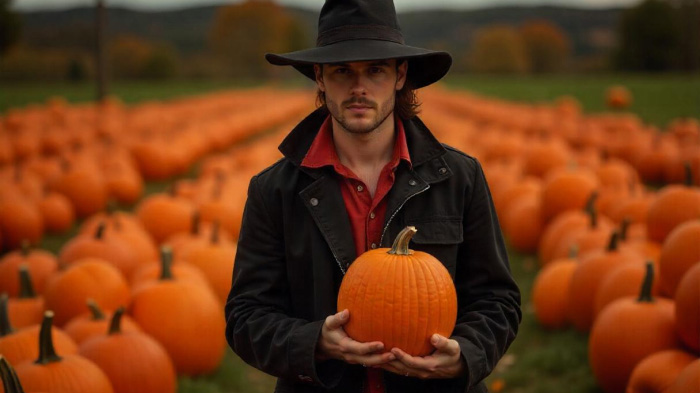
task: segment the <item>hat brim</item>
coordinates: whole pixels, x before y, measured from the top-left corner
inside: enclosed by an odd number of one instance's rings
[[[407,78],[411,83],[412,87],[416,89],[429,85],[441,79],[448,71],[452,63],[452,58],[447,52],[435,51],[401,44],[389,41],[373,40],[346,40],[334,44],[281,54],[266,54],[265,58],[270,64],[283,66],[291,65],[310,79],[315,80],[313,65],[318,64],[339,63],[388,59],[405,59],[409,61]]]

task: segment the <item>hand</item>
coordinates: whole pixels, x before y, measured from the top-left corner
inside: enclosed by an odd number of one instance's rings
[[[466,365],[462,359],[460,346],[456,340],[446,338],[435,333],[431,338],[431,344],[437,349],[432,354],[424,357],[414,357],[397,348],[393,348],[391,351],[397,359],[379,366],[388,371],[401,375],[415,377],[423,379],[442,378],[454,378],[466,371]]]
[[[395,355],[390,352],[382,353],[384,346],[381,342],[376,342],[362,343],[354,340],[345,333],[343,327],[349,320],[349,312],[347,309],[335,314],[327,317],[324,323],[319,341],[317,345],[316,356],[317,360],[338,359],[351,364],[361,364],[366,367],[384,364],[395,359]]]

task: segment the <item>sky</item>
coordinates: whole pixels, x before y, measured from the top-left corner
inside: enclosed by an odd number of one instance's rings
[[[395,5],[398,12],[417,10],[431,8],[471,9],[500,5],[560,5],[583,8],[626,7],[637,3],[642,0],[394,0]],[[141,10],[159,10],[176,9],[215,4],[234,3],[238,0],[108,0],[104,2],[109,6],[121,6]],[[38,10],[63,9],[79,6],[88,6],[96,4],[96,0],[11,0],[13,8],[21,11]],[[320,10],[323,0],[276,0],[282,4],[303,7],[308,9]]]

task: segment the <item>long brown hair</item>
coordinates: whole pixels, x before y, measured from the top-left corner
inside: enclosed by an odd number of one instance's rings
[[[407,79],[402,89],[396,92],[394,112],[403,120],[409,120],[416,116],[419,112],[419,108],[421,104],[418,100],[409,78]],[[317,108],[322,108],[327,112],[328,110],[326,106],[325,93],[319,89],[317,91],[316,104]],[[399,60],[396,65],[397,69],[406,60]]]

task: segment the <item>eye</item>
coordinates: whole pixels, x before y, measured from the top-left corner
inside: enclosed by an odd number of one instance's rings
[[[374,66],[369,68],[369,72],[372,74],[376,74],[384,72],[384,70],[382,67]]]
[[[339,74],[344,75],[349,73],[349,69],[344,67],[339,67],[332,71],[336,74]]]

